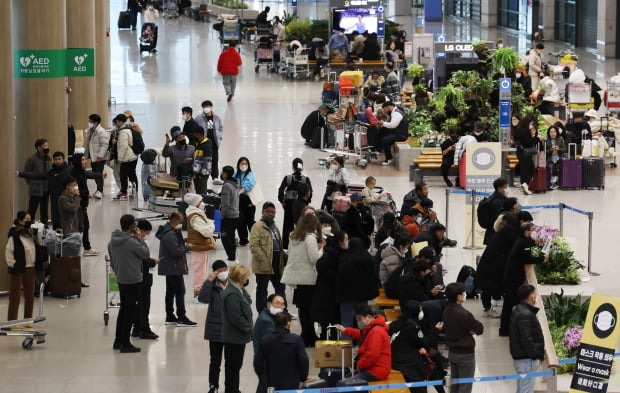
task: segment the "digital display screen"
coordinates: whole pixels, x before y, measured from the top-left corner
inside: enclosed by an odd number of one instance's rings
[[[334,28],[342,27],[345,31],[345,34],[350,34],[354,32],[361,34],[366,31],[369,33],[377,33],[378,19],[377,10],[374,8],[364,9],[366,8],[349,8],[345,9],[333,9],[333,24]]]

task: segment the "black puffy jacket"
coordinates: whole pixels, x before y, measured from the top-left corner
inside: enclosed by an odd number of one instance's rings
[[[511,355],[515,360],[522,359],[533,359],[544,360],[544,340],[541,327],[536,315],[539,310],[538,308],[522,302],[513,309],[510,322],[509,337]]]

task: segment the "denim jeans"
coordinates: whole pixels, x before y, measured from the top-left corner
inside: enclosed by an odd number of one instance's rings
[[[515,359],[514,362],[515,369],[518,374],[522,374],[529,373],[537,371],[539,364],[540,360],[526,359]],[[535,379],[531,378],[525,379],[517,379],[517,393],[533,393],[535,386]]]

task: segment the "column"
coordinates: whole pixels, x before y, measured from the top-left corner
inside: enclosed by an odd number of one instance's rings
[[[109,33],[110,29],[109,25],[110,19],[109,0],[97,0],[95,3],[95,70],[96,92],[96,111],[101,116],[103,126],[107,128],[111,125],[110,118],[109,102],[110,94],[110,44]]]
[[[598,54],[607,57],[612,58],[616,57],[616,46],[617,14],[617,2],[614,0],[598,0],[598,7],[597,46]]]
[[[95,0],[66,0],[66,24],[67,48],[95,48]],[[76,130],[86,128],[89,114],[97,112],[96,99],[96,82],[94,76],[76,76],[68,78],[68,83],[72,90],[68,98],[68,121],[74,126]]]
[[[498,0],[481,0],[481,27],[497,27],[498,23],[498,14],[497,16],[498,9],[497,4],[498,6]]]
[[[555,1],[540,1],[540,9],[541,17],[539,21],[539,27],[542,31],[541,38],[542,39],[550,41],[555,39],[555,34],[554,30],[555,24]]]
[[[0,59],[0,69],[6,70],[0,76],[0,113],[0,122],[4,125],[3,140],[3,158],[0,162],[0,172],[6,174],[0,182],[0,187],[4,190],[0,194],[0,232],[6,235],[14,219],[14,201],[13,197],[14,185],[17,181],[13,175],[15,168],[15,125],[13,75],[12,26],[12,6],[10,1],[2,1],[0,5],[0,34],[3,38],[0,42],[0,53],[4,54]],[[0,291],[8,291],[8,274],[6,266],[1,266],[0,271]]]
[[[55,78],[17,78],[14,83],[15,93],[16,131],[15,160],[16,167],[22,170],[26,159],[35,153],[34,142],[37,138],[47,138],[51,152],[58,150],[67,152],[67,98],[65,90],[67,85],[67,77],[57,77]],[[66,48],[66,21],[65,0],[47,0],[44,6],[36,1],[13,0],[13,48],[26,50],[59,49]],[[26,184],[23,180],[16,180],[15,210],[28,209],[28,196]]]

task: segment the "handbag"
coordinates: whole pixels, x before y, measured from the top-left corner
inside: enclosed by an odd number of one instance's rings
[[[528,156],[534,156],[538,154],[538,147],[536,144],[535,146],[527,147],[522,147],[522,149],[525,155]]]
[[[427,374],[427,380],[431,380],[431,378],[433,375],[435,368],[436,364],[435,363],[431,358],[431,356],[427,353],[425,356],[425,362]]]
[[[253,205],[258,206],[260,202],[262,202],[264,198],[263,195],[262,191],[259,185],[255,183],[255,186],[250,190],[246,192],[251,201]]]

